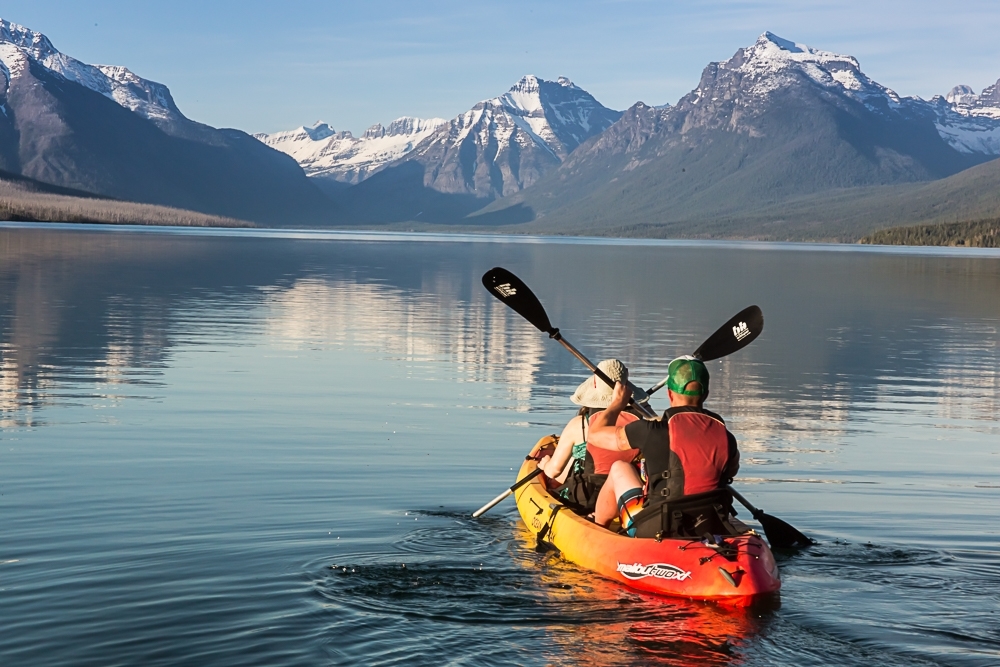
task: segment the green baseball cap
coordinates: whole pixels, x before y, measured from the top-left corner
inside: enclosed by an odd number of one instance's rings
[[[709,373],[704,363],[700,360],[691,356],[684,356],[673,360],[669,365],[667,387],[675,393],[687,396],[701,396],[708,393],[709,383]],[[685,389],[690,382],[697,382],[701,385],[699,390],[691,391]]]

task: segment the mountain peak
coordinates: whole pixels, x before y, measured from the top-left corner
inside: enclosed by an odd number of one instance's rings
[[[25,70],[28,61],[35,61],[47,69],[68,80],[101,94],[122,106],[151,120],[169,123],[189,123],[177,108],[167,87],[161,84],[141,78],[126,67],[109,65],[91,65],[83,63],[58,51],[44,34],[0,18],[0,57],[8,71],[7,77],[18,76]]]
[[[524,76],[509,89],[508,93],[537,93],[540,87],[540,83],[545,83],[537,76],[530,74]]]
[[[34,58],[41,58],[58,53],[50,41],[44,34],[33,31],[26,27],[0,18],[0,42],[6,42],[22,48],[31,50]]]
[[[319,141],[334,135],[336,133],[334,128],[327,123],[320,120],[317,120],[314,124],[308,127],[304,126],[300,129],[314,141]]]
[[[376,123],[365,130],[362,136],[365,139],[372,139],[384,137],[386,134],[386,128],[380,123]]]
[[[377,139],[385,137],[408,137],[420,134],[425,134],[448,121],[440,118],[421,119],[416,117],[404,116],[392,121],[387,128],[377,123],[368,128],[363,135],[364,139]]]
[[[404,116],[396,119],[391,122],[386,130],[386,136],[401,136],[419,134],[424,133],[448,122],[441,118],[433,118],[425,119],[408,116]]]
[[[998,82],[984,89],[981,94],[977,94],[971,86],[965,85],[958,85],[951,89],[944,99],[951,107],[955,111],[963,116],[984,117],[1000,121],[1000,80]]]
[[[951,104],[973,103],[978,100],[978,96],[973,88],[967,85],[957,85],[951,89],[945,97],[946,101]]]
[[[568,77],[560,76],[554,82],[545,80],[535,75],[529,74],[524,76],[520,79],[509,89],[508,93],[536,93],[543,87],[547,85],[557,85],[564,88],[582,91],[579,87],[574,84]]]
[[[812,63],[823,66],[836,65],[846,66],[855,69],[860,69],[860,65],[854,57],[812,48],[807,45],[790,41],[767,31],[758,38],[754,45],[744,50],[743,59],[745,63],[752,63],[759,64],[764,63],[779,67],[786,67],[798,64]]]
[[[802,53],[811,50],[806,46],[797,44],[788,40],[782,38],[769,31],[765,31],[757,40],[757,45],[762,42],[774,44],[783,50],[793,53]]]
[[[979,98],[981,102],[993,105],[993,106],[1000,107],[1000,79],[998,81],[984,89],[980,95]]]
[[[859,63],[854,57],[817,49],[765,32],[751,46],[739,49],[729,60],[711,64],[705,69],[700,86],[692,94],[691,102],[696,104],[704,94],[711,98],[726,99],[725,93],[719,98],[719,91],[710,94],[709,88],[732,85],[745,90],[753,99],[762,99],[785,90],[793,89],[805,80],[825,89],[847,95],[866,104],[869,99],[877,106],[884,107],[885,101],[890,105],[899,104],[900,98],[895,92],[873,81],[861,71]]]

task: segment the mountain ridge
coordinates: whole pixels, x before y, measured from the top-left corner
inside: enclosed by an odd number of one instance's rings
[[[123,66],[86,64],[58,51],[46,36],[0,18],[0,169],[58,186],[115,198],[178,207],[274,225],[389,225],[407,223],[554,233],[613,233],[795,237],[810,233],[849,238],[865,224],[902,223],[896,211],[908,211],[914,222],[949,218],[936,196],[964,215],[987,217],[1000,214],[994,195],[1000,174],[1000,81],[977,92],[964,84],[929,100],[902,96],[866,75],[855,57],[813,48],[767,32],[726,60],[707,64],[696,87],[672,105],[654,107],[638,102],[623,112],[609,109],[565,76],[552,81],[525,74],[503,94],[481,101],[451,119],[401,117],[384,126],[376,122],[357,138],[324,122],[254,138],[239,130],[213,128],[184,117],[166,85],[147,80]]]
[[[929,102],[901,96],[865,76],[855,58],[809,48],[765,32],[751,47],[741,48],[728,60],[707,65],[697,87],[668,109],[657,109],[638,102],[604,133],[579,147],[559,168],[531,188],[495,202],[469,217],[501,216],[510,209],[531,220],[523,227],[565,233],[603,228],[621,228],[623,216],[633,226],[687,227],[717,219],[752,218],[784,201],[835,190],[935,181],[995,158],[1000,149],[1000,121],[960,114],[941,98]]]
[[[240,130],[212,128],[186,118],[176,106],[166,86],[143,79],[122,66],[90,66],[59,52],[44,35],[0,18],[0,169],[55,185],[129,201],[160,205],[271,224],[329,224],[335,205],[310,182],[294,160],[267,147]]]
[[[407,154],[446,120],[437,118],[425,119],[404,116],[393,120],[387,128],[378,123],[366,129],[361,137],[354,137],[350,131],[337,132],[330,124],[318,121],[311,126],[270,134],[255,134],[254,137],[265,144],[294,158],[309,176],[316,179],[331,180],[350,185],[356,184],[391,163]]]
[[[427,188],[436,194],[468,196],[484,202],[522,190],[556,166],[582,142],[609,126],[621,113],[604,107],[594,97],[564,76],[552,82],[527,74],[501,95],[478,102],[471,109],[449,120],[403,117],[394,121],[387,129],[376,123],[357,139],[348,132],[335,132],[331,126],[321,123],[284,132],[254,135],[261,141],[294,157],[313,178],[328,178],[355,185],[387,169],[382,188],[369,185],[364,190],[411,188]],[[423,185],[409,182],[419,170]],[[410,166],[400,169],[404,162],[417,162],[422,169]]]

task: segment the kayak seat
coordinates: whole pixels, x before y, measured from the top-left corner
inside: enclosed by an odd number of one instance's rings
[[[728,489],[723,488],[708,492],[686,496],[668,502],[664,501],[649,504],[636,515],[633,523],[636,537],[661,539],[668,538],[683,538],[700,539],[708,535],[735,536],[742,533],[729,522],[730,515],[735,515],[732,496]]]

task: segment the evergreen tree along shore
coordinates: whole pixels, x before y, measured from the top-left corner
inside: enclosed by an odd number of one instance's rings
[[[980,220],[949,223],[927,224],[903,227],[896,227],[877,231],[862,238],[860,244],[888,245],[937,246],[971,247],[984,248],[1000,248],[1000,217]]]

